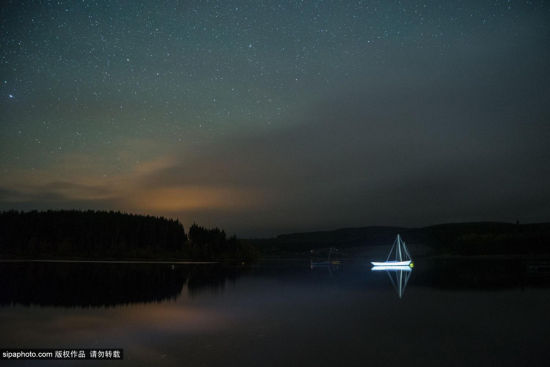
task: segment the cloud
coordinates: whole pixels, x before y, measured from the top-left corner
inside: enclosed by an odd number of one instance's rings
[[[251,207],[251,199],[252,193],[241,188],[241,190],[223,187],[199,186],[174,186],[176,187],[153,188],[138,190],[136,197],[130,201],[130,205],[141,210],[151,210],[155,212],[175,213],[190,210],[212,210],[227,209],[240,210]]]
[[[550,210],[550,179],[547,118],[550,114],[543,108],[533,109],[530,101],[540,97],[537,90],[513,81],[525,94],[514,100],[502,92],[511,82],[506,76],[496,75],[474,91],[476,73],[459,81],[450,73],[443,80],[407,77],[384,80],[359,81],[356,86],[344,88],[322,98],[282,127],[260,133],[241,134],[211,141],[198,146],[173,149],[138,163],[126,160],[121,171],[102,175],[103,164],[92,165],[88,157],[68,157],[61,168],[51,167],[41,172],[20,172],[2,180],[1,207],[100,207],[176,217],[188,224],[194,221],[208,225],[220,226],[243,235],[262,235],[290,231],[376,224],[421,225],[458,220],[506,220],[537,221],[546,220]]]

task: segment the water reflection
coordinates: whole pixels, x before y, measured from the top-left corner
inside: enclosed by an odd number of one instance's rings
[[[328,250],[328,255],[325,260],[324,256],[323,251],[310,250],[310,257],[309,266],[310,270],[321,269],[326,269],[331,277],[334,273],[342,271],[343,261],[338,257],[339,253],[338,249],[331,246]]]
[[[309,266],[310,270],[325,270],[328,272],[329,276],[333,276],[334,274],[342,271],[343,269],[343,262],[341,261],[337,261],[325,262],[321,263],[310,261],[310,262]]]
[[[412,268],[409,266],[375,266],[370,270],[375,271],[385,271],[390,279],[392,285],[396,291],[399,298],[402,298],[409,280],[412,273]]]
[[[228,284],[234,283],[246,273],[245,279],[257,281],[271,279],[293,285],[337,287],[344,289],[371,290],[388,289],[389,285],[385,276],[365,277],[365,262],[348,259],[344,261],[332,256],[329,262],[325,254],[314,261],[305,259],[295,262],[265,262],[249,269],[219,264],[199,265],[165,264],[71,263],[0,262],[0,306],[21,305],[55,306],[60,307],[111,307],[128,304],[173,301],[183,293],[193,298],[203,294],[221,293]],[[544,288],[550,286],[550,261],[542,259],[533,260],[517,259],[471,259],[442,258],[438,259],[418,259],[413,281],[411,268],[392,271],[384,269],[399,298],[403,297],[407,286],[436,288],[450,290],[490,290],[518,288],[523,289],[531,287]]]
[[[194,296],[204,291],[221,291],[225,286],[227,281],[234,281],[245,269],[221,264],[205,264],[197,265],[137,263],[82,263],[10,262],[0,264],[0,306],[7,306],[16,304],[29,305],[71,307],[108,307],[133,303],[161,302],[167,300],[175,300],[185,287],[190,296]]]
[[[361,366],[367,361],[383,361],[380,365],[420,364],[427,366],[455,365],[460,366],[543,366],[547,344],[550,315],[547,311],[550,302],[548,262],[538,259],[534,262],[517,259],[483,260],[439,259],[416,259],[413,271],[371,273],[367,259],[346,259],[340,271],[331,274],[330,267],[311,267],[309,259],[265,261],[246,270],[209,265],[185,266],[166,264],[0,264],[0,304],[17,304],[13,307],[0,307],[0,345],[39,347],[123,347],[126,355],[120,366],[228,366],[279,366],[283,365],[320,366]],[[415,336],[396,347],[396,342],[412,332]],[[26,307],[27,304],[68,306],[64,307]],[[392,281],[401,299],[397,297],[389,285]]]
[[[442,258],[429,261],[417,262],[422,271],[415,271],[415,285],[420,285],[443,289],[497,290],[501,289],[535,287],[550,287],[550,260],[544,259],[498,258],[481,258]]]

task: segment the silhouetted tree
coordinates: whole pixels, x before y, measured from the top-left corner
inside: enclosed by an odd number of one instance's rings
[[[194,224],[189,231],[190,242],[180,221],[159,217],[136,215],[111,211],[64,211],[27,212],[11,211],[0,213],[0,257],[52,258],[56,257],[73,258],[179,258],[204,259],[253,259],[255,253],[250,245],[242,245],[234,238],[227,239],[224,231],[217,228],[207,229]]]

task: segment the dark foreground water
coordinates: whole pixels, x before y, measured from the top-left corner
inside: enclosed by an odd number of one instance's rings
[[[342,265],[313,266],[307,261],[268,262],[249,268],[216,265],[37,263],[0,263],[0,348],[124,348],[124,361],[9,361],[0,361],[1,365],[62,365],[223,366],[394,366],[402,364],[428,366],[548,366],[550,341],[550,262],[502,259],[459,260],[455,259],[419,260],[413,271],[400,273],[372,272],[366,261],[344,261]]]

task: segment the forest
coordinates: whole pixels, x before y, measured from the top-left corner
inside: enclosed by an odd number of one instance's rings
[[[218,228],[210,229],[194,224],[185,233],[184,226],[177,220],[161,217],[139,215],[110,211],[47,210],[42,212],[36,211],[25,212],[17,211],[0,212],[0,257],[4,259],[17,258],[48,259],[166,259],[189,260],[224,260],[251,261],[257,257],[257,252],[253,246],[238,239],[234,236],[227,237],[225,232]]]

